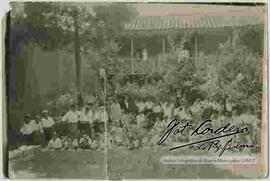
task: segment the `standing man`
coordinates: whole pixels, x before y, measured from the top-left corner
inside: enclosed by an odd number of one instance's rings
[[[36,115],[36,122],[37,126],[36,129],[34,136],[34,141],[36,144],[43,145],[45,144],[46,136],[45,138],[44,130],[42,124],[42,116],[40,115]]]
[[[46,140],[48,141],[51,140],[52,136],[53,127],[55,123],[54,124],[54,120],[49,116],[49,114],[47,110],[43,110],[45,111],[42,111],[41,125],[42,125]]]
[[[138,108],[137,107],[133,96],[129,96],[127,100],[128,112],[131,113],[136,113],[137,115],[138,111]]]
[[[148,54],[146,46],[142,49],[142,61],[146,61],[148,57]]]
[[[68,112],[63,116],[62,120],[63,122],[67,122],[68,126],[68,133],[71,135],[69,136],[73,136],[73,137],[78,135],[78,126],[79,116],[77,111],[76,110],[76,106],[73,104]]]
[[[119,103],[122,110],[124,110],[125,114],[128,110],[128,106],[129,107],[127,100],[127,97],[125,96],[121,96],[120,98],[120,102]]]
[[[91,133],[90,125],[91,125],[93,117],[93,113],[91,109],[90,111],[90,107],[88,104],[81,113],[80,116],[79,124],[79,128],[80,132],[84,132],[88,135],[92,134]]]
[[[140,112],[139,113],[136,117],[136,122],[139,128],[144,128],[145,122],[145,116],[142,111]]]
[[[122,112],[120,104],[117,102],[116,97],[115,99],[114,97],[113,102],[111,106],[111,110],[110,108],[112,122],[115,124],[121,121],[122,116]]]
[[[150,99],[147,101],[146,101],[145,105],[146,103],[146,113],[148,114],[152,112],[154,110],[152,110],[154,105],[153,101]]]

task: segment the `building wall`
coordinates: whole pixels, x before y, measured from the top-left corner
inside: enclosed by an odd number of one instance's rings
[[[53,98],[67,91],[70,85],[75,85],[76,76],[75,71],[75,65],[74,54],[65,50],[46,51],[34,44],[28,44],[27,46],[23,46],[20,51],[10,57],[9,64],[7,71],[9,75],[8,86],[8,101],[9,111],[8,113],[10,122],[17,122],[12,125],[19,126],[22,119],[25,114],[34,114],[39,113],[42,109],[47,108],[45,104]],[[91,68],[85,66],[86,62],[90,59],[82,56],[82,87],[85,92],[93,94],[96,89],[95,74]]]

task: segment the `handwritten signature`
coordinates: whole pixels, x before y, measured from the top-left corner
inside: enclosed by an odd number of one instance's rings
[[[212,137],[210,138],[204,139],[190,143],[185,144],[170,148],[170,151],[178,149],[185,147],[189,147],[190,149],[199,150],[207,150],[214,149],[214,153],[220,150],[219,156],[222,156],[226,149],[227,150],[233,149],[250,148],[257,148],[255,145],[241,144],[238,143],[234,145],[232,143],[233,138],[229,139],[224,145],[221,144],[220,139],[226,137],[230,137],[234,135],[246,133],[248,132],[248,128],[246,127],[240,128],[230,123],[228,123],[223,126],[214,129],[214,128],[209,127],[209,123],[212,123],[212,120],[206,120],[199,125],[190,133],[190,137],[195,136],[207,136],[212,135]],[[183,135],[184,131],[195,126],[187,122],[185,124],[181,125],[180,121],[179,121],[175,119],[168,123],[165,133],[160,137],[158,144],[161,145],[172,135],[176,136],[177,135]]]

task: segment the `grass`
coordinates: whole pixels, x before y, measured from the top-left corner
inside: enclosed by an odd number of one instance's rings
[[[85,178],[98,179],[106,179],[106,169],[108,169],[108,176],[110,179],[131,178],[141,179],[162,178],[172,179],[175,178],[244,178],[233,174],[229,170],[217,168],[215,165],[164,165],[159,162],[161,156],[166,152],[160,151],[153,151],[148,148],[137,150],[130,150],[118,148],[119,149],[112,149],[108,150],[108,168],[106,168],[105,157],[105,152],[99,151],[76,151],[59,151],[55,152],[41,151],[40,149],[36,149],[22,157],[18,157],[10,160],[10,177],[15,178],[74,178],[81,179]],[[187,155],[188,152],[181,152],[177,154]]]

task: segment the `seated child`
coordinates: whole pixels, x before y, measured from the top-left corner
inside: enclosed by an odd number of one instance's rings
[[[64,147],[64,144],[67,138],[66,136],[60,136],[60,140],[61,140],[62,147]]]
[[[146,145],[147,147],[149,143],[148,137],[146,134],[142,139],[142,144],[145,148]]]
[[[80,148],[85,149],[90,149],[92,142],[91,138],[86,134],[84,134],[83,137],[80,138],[79,143]]]
[[[99,138],[99,148],[100,150],[104,150],[106,145],[105,144],[105,137],[102,133]]]
[[[77,151],[79,143],[78,145],[78,138],[74,137],[76,138],[73,138],[72,144],[72,148],[76,150],[74,151]]]
[[[134,137],[134,135],[129,131],[127,134],[127,145],[128,149],[133,149],[134,147],[133,143]]]
[[[57,150],[62,148],[62,144],[61,141],[56,132],[54,132],[53,137],[50,141],[49,140],[48,147],[49,149],[53,149]]]
[[[140,147],[140,140],[138,139],[137,138],[134,142],[134,148],[137,149]]]
[[[108,148],[112,148],[114,146],[113,141],[113,139],[111,135],[108,139]]]
[[[72,148],[72,143],[71,138],[69,138],[65,136],[63,136],[62,143],[63,148],[66,150],[67,150]]]
[[[95,150],[98,149],[98,144],[97,140],[93,140],[91,147],[91,149]]]
[[[153,147],[151,148],[157,147],[159,140],[160,136],[159,135],[156,131],[155,129],[151,129],[149,132],[148,136],[149,142],[149,146]]]
[[[157,132],[162,132],[164,130],[163,123],[160,118],[161,117],[156,117],[156,119],[155,123],[153,127]]]
[[[119,146],[123,144],[123,129],[120,127],[116,127],[115,132],[115,143],[118,147]]]

